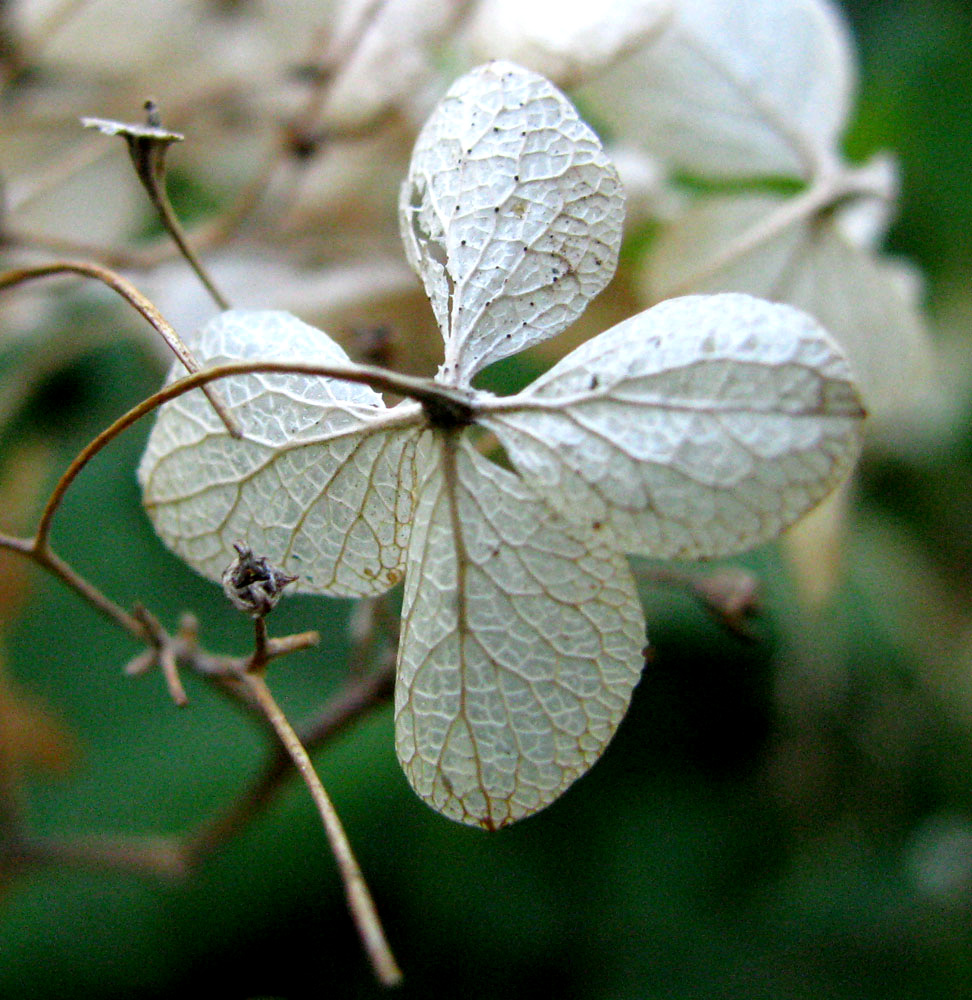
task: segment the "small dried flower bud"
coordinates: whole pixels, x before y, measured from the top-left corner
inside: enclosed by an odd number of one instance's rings
[[[227,568],[221,577],[225,594],[237,609],[253,618],[261,618],[270,612],[276,605],[285,587],[297,579],[270,565],[266,558],[255,557],[250,549],[242,543],[235,543],[234,547],[239,555]]]
[[[393,340],[393,332],[390,326],[382,324],[353,327],[351,333],[353,344],[353,352],[356,358],[363,363],[386,367],[393,367],[395,350]]]
[[[93,117],[83,117],[80,122],[84,127],[97,129],[106,135],[120,135],[126,140],[135,169],[142,183],[153,193],[164,172],[164,162],[166,153],[170,144],[183,140],[183,135],[162,128],[159,112],[154,102],[146,101],[144,106],[146,114],[146,125],[134,124]]]

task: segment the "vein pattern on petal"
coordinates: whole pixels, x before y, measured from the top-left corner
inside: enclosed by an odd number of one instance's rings
[[[418,137],[400,201],[401,230],[409,261],[422,278],[446,342],[445,360],[439,378],[453,384],[467,384],[475,373],[492,362],[554,335],[571,323],[606,284],[615,270],[623,221],[623,197],[617,175],[595,135],[564,96],[545,79],[512,63],[492,62],[459,79],[433,113]]]
[[[623,557],[601,546],[591,534],[574,528],[536,498],[520,479],[488,461],[463,442],[455,445],[428,432],[420,444],[418,464],[423,473],[410,545],[395,703],[397,752],[411,784],[423,799],[447,817],[493,830],[538,810],[555,799],[599,757],[623,717],[643,662],[644,622],[631,574]]]
[[[848,470],[857,452],[862,409],[845,360],[823,330],[806,313],[736,294],[671,299],[614,327],[572,352],[518,397],[492,401],[481,423],[496,433],[519,472],[553,507],[624,551],[656,557],[696,558],[731,554],[772,538],[821,499]]]
[[[255,374],[222,379],[216,384],[244,432],[244,440],[232,440],[200,390],[192,390],[161,407],[138,472],[145,506],[165,543],[202,574],[217,581],[234,556],[233,543],[241,541],[279,567],[298,575],[296,591],[351,596],[382,593],[401,579],[412,509],[413,453],[420,413],[415,403],[388,410],[379,395],[366,386],[313,376],[286,374]],[[284,313],[231,311],[209,323],[191,345],[204,363],[255,358],[350,366],[346,353],[325,334]],[[175,365],[171,378],[184,374],[181,365]]]

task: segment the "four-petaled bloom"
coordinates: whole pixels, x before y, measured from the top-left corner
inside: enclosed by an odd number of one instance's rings
[[[808,316],[742,295],[695,296],[665,302],[591,339],[518,395],[500,398],[471,388],[472,377],[485,366],[564,330],[612,277],[621,240],[623,199],[616,173],[594,135],[564,96],[543,78],[509,63],[492,63],[458,80],[418,137],[401,201],[401,227],[409,258],[423,279],[445,342],[445,359],[434,380],[382,379],[353,364],[331,338],[284,313],[224,312],[202,330],[191,347],[208,364],[244,359],[305,363],[329,374],[237,374],[218,383],[246,438],[233,441],[198,389],[162,406],[139,471],[146,505],[163,540],[198,570],[218,581],[238,540],[299,579],[294,590],[345,596],[378,594],[405,578],[395,709],[397,754],[413,787],[426,802],[453,819],[494,830],[552,802],[600,756],[624,714],[643,663],[644,619],[625,553],[686,558],[726,555],[774,537],[826,494],[853,463],[862,411],[845,362],[829,338]],[[482,455],[469,435],[476,425],[495,434],[513,471]],[[368,382],[379,387],[400,384],[411,398],[389,409]]]

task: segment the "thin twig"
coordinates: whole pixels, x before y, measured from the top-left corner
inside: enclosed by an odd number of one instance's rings
[[[182,254],[219,308],[225,310],[231,308],[230,302],[217,287],[190,243],[169,199],[162,176],[153,171],[151,175],[151,182],[143,182],[152,203],[157,212],[164,227],[171,237]]]
[[[393,393],[409,397],[423,404],[443,409],[469,407],[472,394],[455,387],[448,386],[423,377],[410,376],[375,366],[351,364],[345,365],[323,365],[315,363],[257,360],[245,360],[224,363],[195,372],[167,385],[143,402],[148,405],[144,413],[192,389],[226,377],[256,373],[299,374],[329,378],[369,386],[376,391]],[[500,410],[499,404],[491,404],[490,409]],[[129,412],[134,413],[142,404]]]
[[[228,363],[201,370],[169,384],[137,404],[101,432],[77,455],[56,485],[44,509],[37,536],[43,543],[49,535],[51,521],[71,483],[92,458],[130,426],[161,405],[195,388],[202,388],[214,381],[235,375],[261,373],[290,373],[316,375],[369,385],[373,388],[408,395],[419,400],[454,400],[462,406],[462,398],[446,387],[436,385],[429,380],[402,375],[370,366],[327,366],[292,362],[245,361]],[[412,417],[403,414],[401,420],[411,422]]]
[[[178,671],[188,670],[216,684],[219,690],[232,695],[234,703],[253,710],[261,721],[266,722],[265,716],[249,694],[239,677],[253,664],[254,656],[228,656],[209,653],[199,645],[195,615],[183,614],[175,635],[170,635],[143,605],[135,605],[134,616],[142,625],[149,648],[139,653],[125,666],[124,671],[128,676],[139,676],[156,667],[162,669],[172,699],[180,706],[186,704],[186,696]],[[258,652],[262,663],[268,663],[274,659],[307,649],[320,643],[320,635],[316,630],[268,639]]]
[[[5,549],[19,553],[29,557],[32,556],[34,545],[34,540],[4,534],[0,533],[0,548]]]
[[[178,672],[178,658],[172,641],[159,622],[143,605],[139,604],[134,608],[134,616],[141,622],[153,648],[155,658],[159,664],[171,698],[177,706],[184,707],[189,703]],[[134,673],[134,668],[127,672]]]
[[[856,196],[887,197],[886,193],[877,187],[863,170],[838,173],[826,173],[816,178],[810,186],[795,196],[782,202],[766,215],[738,234],[718,250],[712,257],[694,262],[697,269],[665,291],[665,298],[671,298],[692,292],[723,269],[782,234],[791,226],[811,219],[815,214],[844,200]]]
[[[46,544],[38,546],[36,542],[29,552],[24,553],[30,558],[60,580],[106,617],[113,621],[140,642],[147,638],[144,627],[138,620],[108,598],[86,579],[79,574],[58,556]],[[24,551],[18,547],[16,551]]]
[[[259,668],[243,673],[244,681],[266,715],[308,787],[320,814],[329,842],[344,883],[348,905],[376,975],[385,986],[393,986],[401,982],[402,975],[389,946],[368,888],[336,811],[320,780],[304,747],[270,692]]]
[[[228,809],[202,824],[200,828],[187,838],[183,846],[183,855],[189,867],[197,866],[241,831],[269,804],[280,789],[286,776],[292,772],[292,761],[284,748],[278,745],[268,759],[262,772]],[[371,710],[387,702],[392,694],[395,674],[393,654],[378,669],[351,680],[310,720],[298,727],[298,735],[302,743],[310,752],[329,741]]]
[[[121,136],[125,139],[136,174],[158,215],[163,226],[221,311],[230,308],[228,301],[218,289],[189,243],[179,220],[169,200],[165,181],[167,153],[170,145],[183,139],[183,135],[163,129],[158,109],[152,99],[144,102],[146,125],[130,124],[109,119],[82,117],[82,126],[96,128],[105,134]]]
[[[12,270],[0,275],[0,291],[27,281],[62,274],[75,274],[92,278],[101,282],[121,296],[158,332],[172,352],[190,373],[199,371],[201,366],[176,331],[165,319],[154,304],[126,279],[108,268],[92,262],[76,261],[60,261],[46,264]],[[204,392],[231,436],[238,438],[243,436],[239,426],[217,394],[207,385]]]

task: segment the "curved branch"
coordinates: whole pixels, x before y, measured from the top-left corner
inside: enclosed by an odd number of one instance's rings
[[[98,280],[117,293],[137,311],[160,335],[173,353],[189,372],[199,371],[201,366],[175,330],[165,319],[154,304],[129,281],[115,272],[99,264],[81,261],[59,261],[48,264],[16,269],[0,275],[0,291],[31,280],[64,274],[75,274]],[[241,438],[241,431],[218,396],[208,387],[204,391],[231,436]]]

